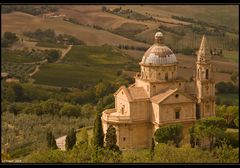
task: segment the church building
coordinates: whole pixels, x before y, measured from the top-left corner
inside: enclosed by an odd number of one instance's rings
[[[144,54],[141,62],[139,63],[141,72],[136,74],[135,79],[135,83],[128,87],[122,86],[114,93],[115,101],[115,108],[104,110],[102,114],[102,122],[104,134],[106,134],[107,129],[111,124],[116,128],[117,140],[117,145],[122,149],[126,149],[147,148],[151,146],[151,141],[154,136],[154,132],[160,127],[165,125],[177,123],[182,123],[184,127],[185,136],[182,143],[189,143],[189,138],[188,129],[196,120],[207,117],[215,116],[215,83],[213,77],[213,72],[210,58],[210,54],[208,50],[205,36],[203,36],[198,53],[196,63],[196,70],[194,73],[194,79],[191,81],[178,76],[178,62],[176,57],[172,50],[163,44],[163,35],[160,31],[155,34],[155,42]]]

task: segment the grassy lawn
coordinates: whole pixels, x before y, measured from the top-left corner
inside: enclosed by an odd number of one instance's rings
[[[239,103],[239,98],[238,94],[217,94],[216,97],[220,99],[220,104],[225,104],[225,102],[230,102],[234,105],[238,105]]]
[[[239,55],[238,51],[223,51],[224,57],[228,59],[238,63],[239,61]]]
[[[69,46],[61,44],[57,44],[49,42],[39,42],[35,45],[39,47],[54,48],[60,48],[65,49]]]
[[[117,51],[113,50],[111,47],[107,46],[100,47],[90,46],[92,47],[86,46],[74,46],[65,57],[61,64],[46,64],[41,67],[39,72],[33,76],[37,84],[42,84],[58,86],[67,87],[76,87],[80,84],[94,84],[102,80],[106,80],[111,81],[118,78],[117,75],[117,71],[124,69],[125,65],[132,62],[130,58]],[[137,62],[134,63],[137,64]]]

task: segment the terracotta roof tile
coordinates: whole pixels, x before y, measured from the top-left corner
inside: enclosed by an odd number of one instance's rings
[[[178,90],[176,89],[172,90],[174,89],[170,89],[168,90],[165,92],[164,92],[152,97],[150,100],[155,103],[160,103],[161,102],[169,96],[176,91]]]
[[[134,100],[143,99],[149,98],[148,97],[148,96],[146,92],[143,87],[129,87],[128,90],[131,96]]]

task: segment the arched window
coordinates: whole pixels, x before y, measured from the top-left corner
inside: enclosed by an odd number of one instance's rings
[[[165,80],[168,80],[168,73],[165,73]]]
[[[209,70],[207,68],[206,73],[206,79],[208,79],[208,77],[209,73],[208,75]]]
[[[172,80],[174,77],[174,72],[172,72]]]

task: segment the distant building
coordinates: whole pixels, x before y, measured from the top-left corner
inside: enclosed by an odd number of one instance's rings
[[[118,146],[122,149],[147,148],[151,146],[151,140],[154,136],[154,132],[160,127],[168,124],[181,123],[184,125],[184,131],[186,135],[183,140],[184,143],[188,143],[189,139],[188,128],[198,119],[213,116],[215,116],[215,83],[213,77],[212,67],[209,53],[207,48],[206,39],[204,35],[197,56],[195,77],[193,81],[188,81],[185,79],[179,77],[177,73],[178,65],[177,58],[170,48],[163,44],[163,36],[161,32],[157,32],[155,35],[155,42],[145,53],[140,63],[141,73],[138,73],[135,77],[135,83],[129,87],[121,86],[115,93],[115,108],[111,109],[106,109],[102,114],[102,121],[104,133],[105,135],[109,125],[113,125],[116,129]]]
[[[1,78],[3,79],[8,77],[9,75],[9,74],[5,72],[1,72]]]
[[[9,83],[18,83],[19,81],[19,79],[13,78],[10,78],[6,79],[6,82]]]
[[[56,12],[52,12],[50,13],[42,14],[42,16],[44,19],[49,18],[60,17],[64,17],[67,15]]]
[[[64,45],[67,45],[69,43],[69,39],[65,37],[64,39],[63,37],[63,41]]]

